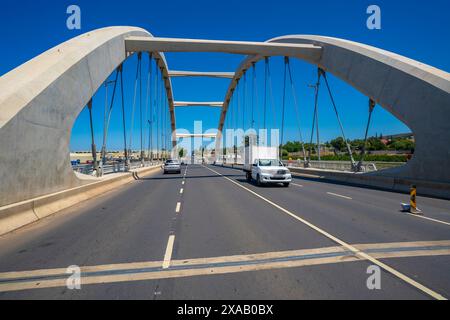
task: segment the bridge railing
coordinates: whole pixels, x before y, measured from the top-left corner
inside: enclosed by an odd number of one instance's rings
[[[114,162],[116,163],[108,164],[103,166],[103,174],[106,175],[115,173],[126,172],[125,163],[123,162]],[[83,165],[78,165],[72,166],[74,171],[86,175],[93,175],[94,171],[94,167],[93,164],[85,164]],[[142,164],[139,160],[138,162],[132,162],[129,169],[132,170],[144,167],[149,167],[155,165],[159,165],[163,163],[155,161],[154,162],[146,161]]]
[[[310,161],[309,166],[310,168],[326,170],[331,170],[348,172],[352,172],[353,170],[351,163],[346,161]],[[284,164],[290,167],[297,168],[305,168],[305,163],[302,159],[297,161],[283,161]],[[375,163],[363,163],[362,168],[363,172],[371,172],[378,171],[377,167]]]

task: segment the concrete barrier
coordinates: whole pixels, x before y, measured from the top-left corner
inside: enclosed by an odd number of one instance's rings
[[[411,185],[416,185],[417,187],[418,195],[446,199],[450,200],[450,184],[444,183],[410,179],[401,179],[388,176],[377,175],[370,173],[363,174],[361,173],[355,173],[334,171],[308,168],[289,167],[289,169],[295,177],[295,175],[327,180],[348,184],[356,186],[374,188],[389,191],[399,192],[409,194]],[[222,164],[218,165],[221,166],[238,169],[238,170],[242,169],[242,165]]]
[[[0,208],[0,236],[40,220],[72,206],[100,195],[104,194],[130,182],[138,180],[140,175],[148,175],[161,169],[160,165],[138,169],[131,172],[114,175],[105,178],[99,181],[97,179],[92,182],[82,186],[51,194],[6,206]]]
[[[291,172],[295,174],[311,176],[328,180],[366,187],[371,187],[385,190],[405,193],[409,193],[411,185],[416,185],[419,195],[446,199],[450,199],[450,184],[445,183],[419,180],[402,178],[398,178],[377,174],[377,175],[369,173],[365,174],[312,169],[290,167]]]

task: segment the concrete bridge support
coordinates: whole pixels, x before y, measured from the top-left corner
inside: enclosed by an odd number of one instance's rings
[[[127,57],[124,38],[131,36],[152,37],[149,33],[143,29],[131,27],[112,27],[94,31],[80,36],[62,44],[46,52],[13,70],[0,78],[0,206],[6,205],[79,186],[86,182],[76,177],[70,165],[69,147],[72,128],[79,114],[104,81]],[[172,98],[170,79],[166,84],[168,96]],[[161,67],[165,67],[165,60],[160,56]]]

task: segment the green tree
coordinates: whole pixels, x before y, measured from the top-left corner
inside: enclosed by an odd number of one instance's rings
[[[389,149],[399,151],[410,151],[415,149],[415,144],[413,141],[406,139],[396,139],[389,144]]]
[[[341,152],[345,151],[346,149],[346,145],[345,141],[342,137],[338,137],[330,142],[331,145],[336,151]]]
[[[372,137],[368,139],[367,148],[367,150],[372,151],[386,150],[387,148],[387,146],[383,143],[382,143],[380,139],[376,137]]]
[[[360,139],[356,139],[356,140],[351,141],[351,143],[350,143],[353,150],[362,150],[364,146],[364,140]]]

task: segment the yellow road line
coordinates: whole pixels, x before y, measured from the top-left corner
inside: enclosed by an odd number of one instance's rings
[[[427,294],[437,300],[447,300],[445,297],[398,271],[373,257],[361,251],[355,247],[343,241],[304,219],[277,204],[235,181],[208,167],[204,166],[204,167],[222,177],[237,186],[245,190],[271,205],[295,219],[340,245],[351,251],[356,255],[376,265],[395,276]]]

